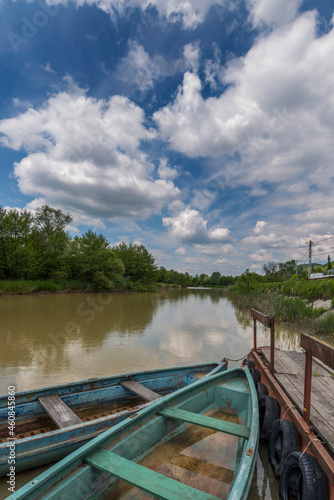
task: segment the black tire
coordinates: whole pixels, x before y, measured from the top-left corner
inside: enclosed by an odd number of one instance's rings
[[[253,360],[249,358],[247,358],[246,363],[246,365],[249,369],[254,368],[255,368],[255,364],[254,360]]]
[[[279,477],[281,474],[287,458],[293,451],[298,451],[300,448],[300,440],[296,428],[292,422],[284,419],[278,419],[273,424],[268,437],[268,457],[271,468],[275,477]]]
[[[280,499],[287,500],[293,495],[298,500],[329,500],[326,477],[323,471],[314,457],[306,453],[295,451],[290,454],[286,460],[280,477],[279,488]]]
[[[268,390],[264,383],[258,382],[256,385],[257,393],[259,401],[261,397],[268,395]]]
[[[255,368],[250,368],[250,372],[252,376],[255,383],[255,384],[259,382],[260,382],[261,378],[261,374],[260,374],[259,370],[258,370]]]
[[[260,440],[267,441],[271,428],[273,424],[276,420],[280,418],[280,408],[277,400],[269,396],[263,396],[259,401],[259,409],[260,431]]]

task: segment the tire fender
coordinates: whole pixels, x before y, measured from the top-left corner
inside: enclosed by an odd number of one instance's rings
[[[300,448],[300,442],[299,435],[294,425],[291,421],[283,419],[278,419],[273,424],[270,431],[268,439],[268,460],[275,477],[279,477],[281,474],[287,458],[293,451],[298,451]]]
[[[269,396],[263,396],[259,401],[259,406],[260,428],[260,440],[267,441],[271,428],[273,424],[280,416],[280,409],[279,404],[276,399]]]
[[[288,500],[291,493],[295,492],[297,498],[301,500],[328,500],[329,496],[326,477],[323,471],[314,457],[309,454],[298,451],[293,451],[287,458],[283,467],[282,473],[280,477],[279,490],[280,498],[284,500]]]

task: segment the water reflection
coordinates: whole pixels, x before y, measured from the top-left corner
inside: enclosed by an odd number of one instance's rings
[[[235,359],[245,356],[249,351],[253,343],[252,321],[249,313],[239,311],[227,300],[223,290],[174,290],[161,293],[87,294],[20,296],[0,297],[0,336],[1,340],[0,363],[0,393],[6,393],[8,385],[16,385],[17,391],[113,374],[218,360],[224,357]],[[264,499],[276,499],[276,480],[271,481],[270,473],[266,469],[266,459],[260,459],[250,494],[251,500]],[[278,324],[276,331],[276,345],[282,349],[299,350],[299,336]],[[258,345],[268,344],[270,331],[258,324]],[[31,479],[36,474],[32,471],[19,476],[19,484]],[[0,479],[0,498],[6,498],[7,488],[5,481]]]
[[[0,353],[1,391],[5,392],[9,384],[16,385],[20,390],[122,372],[221,359],[225,357],[237,359],[247,354],[252,346],[252,322],[249,314],[238,310],[226,299],[222,290],[175,290],[162,293],[125,294],[80,294],[0,297],[1,337],[2,348]],[[276,345],[281,348],[298,350],[299,338],[295,333],[278,326],[276,332]],[[258,345],[269,344],[269,331],[258,324]]]

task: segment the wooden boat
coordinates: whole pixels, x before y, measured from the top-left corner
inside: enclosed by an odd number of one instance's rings
[[[269,463],[278,482],[280,497],[285,500],[289,497],[305,500],[334,500],[334,347],[311,335],[300,333],[300,346],[304,352],[279,350],[275,348],[275,320],[252,308],[251,313],[254,324],[254,346],[250,354],[254,367],[250,369],[258,379],[257,389],[263,394],[259,404],[260,420],[262,428],[259,434],[267,440]],[[257,347],[257,321],[270,328],[270,345]]]
[[[210,376],[227,368],[227,361],[213,363],[200,364],[125,374],[109,377],[99,378],[35,390],[24,391],[15,394],[15,461],[16,472],[41,465],[57,461],[106,429],[118,423],[156,399],[165,394],[188,385],[202,377]],[[8,432],[8,394],[0,396],[0,475],[5,475],[9,472],[8,453],[8,443],[10,439]]]
[[[256,461],[259,433],[258,403],[254,382],[247,366],[231,369],[197,382],[159,400],[98,436],[50,468],[11,496],[12,500],[31,500],[36,499],[51,500],[111,499],[115,500],[155,498],[173,500],[208,500],[221,499],[246,500]]]

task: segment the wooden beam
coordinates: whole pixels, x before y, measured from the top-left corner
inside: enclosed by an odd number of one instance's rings
[[[248,439],[250,434],[250,428],[244,425],[232,423],[227,421],[223,421],[215,418],[195,413],[182,410],[172,407],[168,407],[158,412],[158,416],[159,415],[166,417],[183,421],[189,423],[225,433]]]
[[[118,384],[120,385],[128,390],[133,393],[139,396],[148,401],[153,401],[158,399],[162,397],[161,395],[151,390],[135,381],[129,380],[124,380],[126,381],[122,381]]]
[[[101,449],[84,458],[86,463],[98,469],[111,474],[116,477],[125,481],[130,484],[159,499],[166,500],[218,500],[216,497],[158,473],[147,468],[104,449]]]
[[[82,420],[62,401],[58,395],[53,394],[51,395],[42,396],[38,398],[39,402],[51,418],[59,428],[63,428],[82,423]]]
[[[269,328],[271,327],[271,319],[269,316],[265,315],[258,311],[252,308],[251,309],[251,316]]]
[[[301,339],[300,346],[315,357],[319,359],[328,366],[332,369],[334,369],[334,347],[327,343],[316,339],[312,336],[307,334],[301,333]]]

